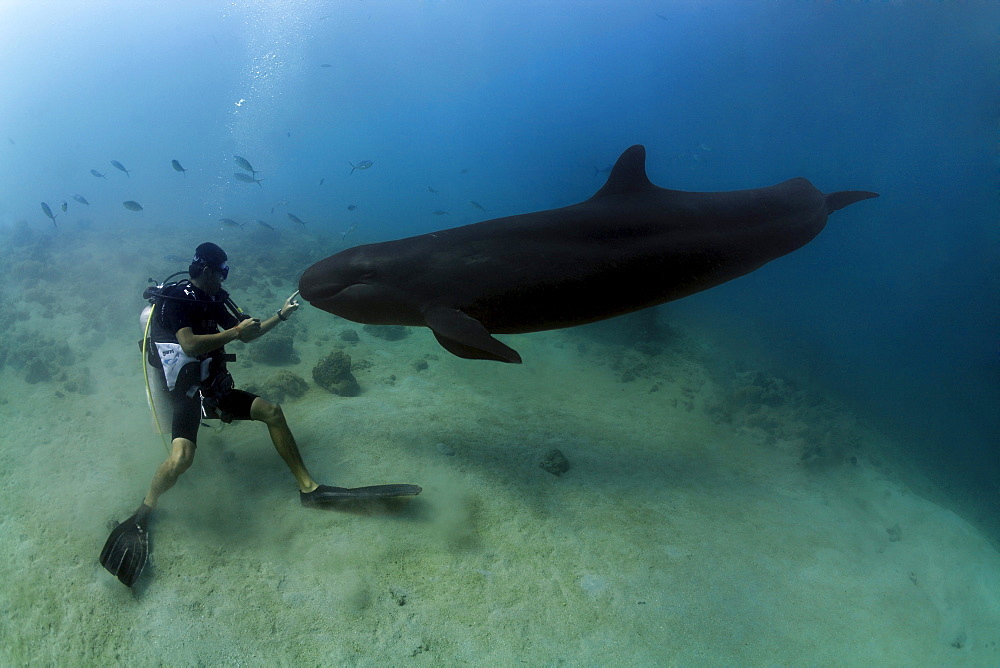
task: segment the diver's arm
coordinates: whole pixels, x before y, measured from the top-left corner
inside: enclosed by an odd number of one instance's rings
[[[280,322],[287,320],[290,314],[299,309],[299,302],[295,299],[299,294],[297,290],[285,302],[275,315],[267,319],[260,322],[259,333],[248,333],[248,336],[244,336],[243,341],[249,341],[255,339],[271,330]]]
[[[266,333],[275,327],[281,321],[276,314],[266,320],[261,321],[260,328],[260,336]]]
[[[229,343],[240,339],[251,340],[250,331],[258,321],[247,318],[234,327],[214,334],[198,335],[194,334],[191,327],[186,327],[177,331],[176,337],[184,353],[191,357],[197,357],[218,349]]]

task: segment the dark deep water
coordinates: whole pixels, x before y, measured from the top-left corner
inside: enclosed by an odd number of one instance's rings
[[[995,3],[606,2],[388,3],[15,3],[0,8],[0,184],[0,226],[54,231],[38,203],[73,207],[57,221],[65,226],[81,217],[112,230],[137,225],[120,201],[141,201],[145,216],[187,228],[225,218],[287,226],[290,212],[317,228],[346,231],[356,223],[356,242],[379,240],[582,200],[602,185],[604,168],[633,142],[647,145],[650,177],[660,186],[691,190],[719,190],[761,186],[803,175],[825,191],[868,188],[882,197],[837,214],[815,242],[745,278],[665,308],[666,317],[719,327],[731,342],[761,349],[782,365],[821,377],[871,419],[906,441],[916,461],[963,500],[959,504],[1000,540],[1000,400],[997,139],[1000,104],[996,36],[1000,7]],[[262,174],[261,187],[233,181],[232,154],[245,155]],[[187,253],[171,246],[161,229],[135,228],[165,253]],[[186,166],[182,191],[169,160]],[[108,163],[114,158],[135,171],[127,178]],[[351,174],[350,163],[372,160],[372,168]],[[83,194],[91,204],[83,210],[70,195]]]

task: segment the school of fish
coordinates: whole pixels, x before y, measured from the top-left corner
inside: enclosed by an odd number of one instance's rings
[[[248,159],[240,155],[233,155],[233,161],[240,171],[231,173],[234,181],[244,184],[256,185],[263,190],[264,179]],[[347,176],[353,175],[355,171],[367,171],[376,164],[371,160],[362,160],[356,163],[347,161],[351,168]],[[222,227],[243,230],[247,224],[230,218],[218,218],[214,221]],[[43,201],[40,206],[42,212],[52,223],[55,228],[60,228],[56,220],[58,215],[48,203]],[[145,211],[145,207],[135,199],[121,200],[122,207],[131,212],[138,213]],[[123,162],[118,160],[108,160],[110,165],[130,179],[133,169],[127,168]],[[289,223],[304,229],[307,223],[297,215],[286,210],[286,217]],[[170,165],[173,171],[186,177],[188,169],[177,159],[170,159]],[[92,203],[81,193],[74,193],[69,197],[78,204],[89,207]],[[259,218],[254,218],[257,225],[271,232],[277,232],[277,228],[270,223]],[[357,230],[358,222],[354,219],[340,236],[345,239]],[[107,172],[102,172],[97,169],[89,169],[89,173],[95,178],[110,181]],[[270,214],[274,214],[276,209],[289,205],[289,199],[282,199],[270,207]],[[484,214],[488,211],[483,205],[473,200],[467,200],[470,206]],[[62,199],[58,209],[63,213],[68,213],[69,205],[68,199]],[[435,209],[430,212],[437,216],[449,215],[452,211],[444,209]],[[354,212],[358,208],[356,204],[352,203],[346,206],[347,211]],[[427,185],[427,191],[438,196],[440,191]],[[327,180],[325,176],[319,179],[318,185],[323,186]],[[461,169],[461,174],[467,173],[469,169]]]

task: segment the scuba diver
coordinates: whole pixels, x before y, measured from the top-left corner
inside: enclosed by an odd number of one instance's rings
[[[229,272],[226,253],[219,246],[208,242],[199,245],[187,272],[191,279],[150,288],[144,294],[152,303],[148,328],[148,363],[160,370],[152,380],[168,392],[172,415],[172,441],[168,458],[159,465],[141,505],[133,515],[113,529],[100,555],[100,563],[129,588],[137,581],[149,555],[148,520],[161,495],[172,487],[193,462],[199,426],[203,419],[254,420],[266,423],[272,442],[298,483],[301,505],[311,508],[336,508],[338,504],[420,494],[420,486],[401,484],[346,488],[318,484],[307,470],[280,406],[252,393],[234,388],[233,379],[225,365],[236,357],[225,354],[224,345],[234,341],[250,342],[266,334],[298,309],[297,292],[287,299],[276,313],[264,321],[246,316],[221,287]]]

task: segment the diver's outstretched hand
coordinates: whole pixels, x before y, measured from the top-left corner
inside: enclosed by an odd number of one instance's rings
[[[298,309],[300,305],[296,298],[298,297],[300,291],[296,290],[291,296],[286,299],[279,312],[282,318],[287,318],[289,314]]]

